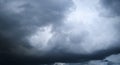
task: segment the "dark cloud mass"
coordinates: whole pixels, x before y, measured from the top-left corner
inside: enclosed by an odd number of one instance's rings
[[[53,25],[63,23],[59,20],[62,20],[64,16],[64,12],[68,9],[71,4],[71,2],[66,0],[67,1],[61,0],[62,1],[50,0],[52,1],[43,0],[45,1],[41,0],[19,0],[21,1],[15,0],[10,0],[12,1],[6,0],[0,0],[0,47],[1,59],[3,59],[11,61],[16,59],[16,54],[19,55],[19,54],[24,56],[27,52],[31,51],[32,47],[27,40],[26,37],[32,34],[36,31],[37,28],[42,27],[49,25]],[[5,60],[1,60],[2,62]],[[5,56],[5,57],[3,56],[4,54]],[[63,7],[64,5],[64,9]],[[28,60],[27,58],[26,60]]]
[[[120,31],[119,29],[120,25],[120,19],[119,21],[120,13],[120,1],[118,0],[91,0],[93,1],[85,0],[0,0],[0,65],[6,65],[10,64],[17,65],[37,65],[42,64],[42,65],[46,64],[51,65],[103,65],[112,64],[114,65],[114,63],[118,64],[120,55],[112,55],[115,54],[120,53],[120,35],[119,37]],[[62,62],[60,63],[55,63],[57,62]],[[119,57],[116,59],[114,58]],[[66,62],[68,63],[63,63]],[[82,63],[77,63],[80,62]]]
[[[119,16],[120,16],[120,6],[119,8],[120,4],[120,1],[118,0],[103,0],[103,2],[102,2],[106,9],[110,10],[111,14],[110,12],[110,15]]]

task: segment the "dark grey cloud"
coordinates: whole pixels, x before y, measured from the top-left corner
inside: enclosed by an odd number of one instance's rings
[[[120,65],[120,60],[119,62],[120,58],[120,54],[114,54],[112,55],[111,55],[102,60],[92,60],[87,62],[73,63],[54,63],[54,65]]]
[[[67,0],[59,0],[61,1],[55,0],[49,0],[51,1],[45,0],[19,0],[21,1],[15,0],[10,0],[12,1],[6,0],[0,0],[0,58],[1,56],[0,63],[3,64],[17,64],[21,63],[22,65],[25,64],[44,64],[44,63],[52,65],[53,63],[58,62],[85,62],[87,63],[79,63],[82,64],[89,64],[85,61],[103,59],[109,55],[119,53],[120,51],[119,44],[120,46],[119,39],[120,39],[119,34],[119,22],[120,24],[119,17],[119,9],[115,6],[119,6],[119,2],[110,0],[111,1],[107,2],[109,0],[102,1],[96,0],[90,1],[86,0],[82,1],[74,0],[71,1]],[[101,61],[89,62],[92,65],[99,64],[103,64],[107,62]],[[108,12],[111,13],[106,15],[108,16],[103,16],[103,14]],[[114,15],[117,17],[108,17],[112,15]],[[116,5],[113,4],[116,3]]]
[[[58,1],[54,0],[49,1],[45,0],[20,0],[22,1],[14,0],[10,0],[12,1],[6,0],[0,0],[0,55],[1,59],[0,62],[4,62],[6,63],[11,61],[11,62],[13,61],[17,63],[18,62],[33,61],[31,63],[35,61],[34,59],[32,59],[32,56],[31,57],[32,60],[31,60],[29,60],[29,57],[26,57],[26,54],[35,54],[37,51],[39,54],[39,51],[31,46],[28,41],[27,38],[27,36],[34,34],[34,33],[38,28],[43,27],[50,25],[52,26],[57,25],[62,23],[62,21],[61,21],[64,17],[66,11],[72,3],[71,1],[65,0]],[[24,57],[24,56],[28,59],[23,59]],[[36,61],[37,63],[38,61],[38,60]],[[22,53],[22,57],[21,55]]]
[[[120,58],[120,54],[115,54],[111,55],[105,58],[105,60],[107,60],[112,63],[116,63],[120,64],[120,60],[119,62]]]
[[[109,14],[109,15],[114,16],[120,16],[120,6],[119,8],[120,4],[120,1],[118,0],[102,0],[102,2],[106,9],[110,11],[108,12],[112,12],[110,13]]]

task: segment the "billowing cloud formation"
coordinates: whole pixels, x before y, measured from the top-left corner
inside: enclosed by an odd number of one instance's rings
[[[49,1],[45,0],[44,1],[40,0],[22,0],[21,1],[15,0],[10,0],[12,1],[6,0],[0,0],[0,48],[1,54],[5,55],[6,57],[8,56],[7,60],[12,60],[12,58],[8,59],[10,54],[11,57],[12,55],[15,56],[16,54],[19,55],[27,55],[25,54],[29,55],[36,54],[37,51],[39,53],[36,48],[33,48],[30,44],[27,38],[34,34],[34,32],[35,34],[37,29],[41,29],[40,32],[44,31],[44,27],[49,26],[53,26],[57,25],[57,26],[63,22],[61,20],[64,18],[65,12],[69,7],[72,3],[72,2],[67,0],[65,1],[63,0],[59,1],[53,0]],[[42,36],[41,39],[44,39]],[[47,33],[42,33],[44,34],[48,33],[46,32]],[[41,53],[42,54],[37,54],[39,55],[43,54]],[[5,59],[4,56],[3,59]]]
[[[47,31],[45,30],[50,30],[50,27],[49,27],[42,32],[47,34],[44,34],[45,38],[42,38],[42,41],[39,40],[40,36],[41,32],[38,32],[37,35],[32,36],[30,39],[35,39],[35,41],[33,40],[31,41],[33,45],[33,46],[38,47],[39,50],[48,51],[50,51],[51,49],[52,52],[57,54],[61,52],[67,54],[67,53],[72,54],[78,55],[78,57],[84,55],[91,55],[95,54],[95,55],[99,53],[103,54],[108,55],[111,53],[117,53],[115,52],[120,50],[116,50],[113,52],[109,51],[114,49],[113,47],[117,48],[117,46],[119,43],[119,38],[118,34],[119,34],[118,30],[115,26],[118,22],[119,24],[119,19],[115,18],[107,17],[102,14],[106,12],[102,5],[101,5],[99,0],[96,0],[92,2],[87,0],[83,1],[73,0],[74,5],[75,9],[74,7],[71,12],[67,14],[64,20],[64,22],[61,26],[53,28],[52,32]],[[40,45],[40,42],[44,42],[46,43],[41,43]],[[48,41],[50,42],[45,42]],[[38,40],[36,40],[37,38]],[[45,36],[46,35],[48,36]],[[41,46],[43,47],[40,47]],[[102,52],[103,51],[105,52]]]
[[[55,0],[49,0],[51,1],[46,0],[42,1],[43,0],[19,0],[21,1],[15,0],[10,0],[12,1],[6,0],[0,0],[0,44],[1,58],[2,58],[1,62],[11,62],[13,61],[17,63],[17,62],[30,63],[42,63],[63,62],[79,62],[86,61],[94,59],[103,59],[107,56],[115,53],[119,53],[120,51],[119,44],[120,46],[119,35],[119,25],[120,23],[118,14],[119,8],[114,8],[114,3],[118,4],[116,6],[120,3],[115,1],[109,0],[112,2],[107,2],[108,0],[104,1],[100,0],[95,0],[91,1],[87,0],[70,0],[72,1],[66,0],[59,0],[61,1]],[[106,9],[107,6],[110,9]],[[113,16],[111,18],[111,15],[115,15]]]

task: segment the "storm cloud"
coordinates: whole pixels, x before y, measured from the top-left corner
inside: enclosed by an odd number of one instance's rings
[[[85,0],[49,0],[51,1],[45,0],[10,0],[12,1],[6,0],[0,0],[0,58],[1,56],[0,62],[3,63],[8,63],[15,62],[15,64],[20,63],[26,64],[24,63],[32,64],[36,63],[37,64],[44,63],[65,62],[85,62],[90,60],[94,60],[105,59],[107,56],[118,53],[120,52],[120,46],[119,48],[120,42],[120,35],[119,37],[120,32],[119,28],[120,24],[119,16],[120,12],[119,13],[120,9],[119,7],[120,3],[118,0],[91,0],[93,1]],[[98,63],[100,62],[102,61],[98,61]]]
[[[23,56],[27,54],[30,55],[35,53],[36,54],[37,49],[34,48],[30,45],[28,39],[27,41],[27,37],[28,37],[36,32],[37,29],[40,29],[40,32],[44,31],[44,27],[47,26],[52,26],[57,25],[62,23],[62,21],[60,21],[64,18],[64,14],[67,9],[68,9],[71,4],[71,1],[63,1],[65,0],[59,1],[60,2],[54,0],[50,1],[44,0],[45,1],[34,0],[36,1],[30,0],[25,0],[27,1],[21,0],[22,1],[14,0],[11,1],[7,0],[0,0],[0,32],[0,44],[1,56],[6,54],[7,56],[11,55],[10,56],[18,55],[18,56],[22,54]],[[13,58],[8,59],[9,57],[6,59],[9,60]],[[4,56],[3,59],[5,59]],[[64,9],[63,7],[64,5]],[[69,5],[66,5],[67,4]]]
[[[107,10],[110,10],[107,12],[112,12],[108,14],[115,16],[120,16],[120,6],[119,8],[120,4],[120,1],[118,0],[113,1],[115,0],[102,0],[102,3]]]

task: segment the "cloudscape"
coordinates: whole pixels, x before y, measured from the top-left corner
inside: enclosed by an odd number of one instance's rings
[[[0,0],[0,65],[11,65],[9,64],[16,65],[120,65],[120,34],[120,1],[118,0]]]

